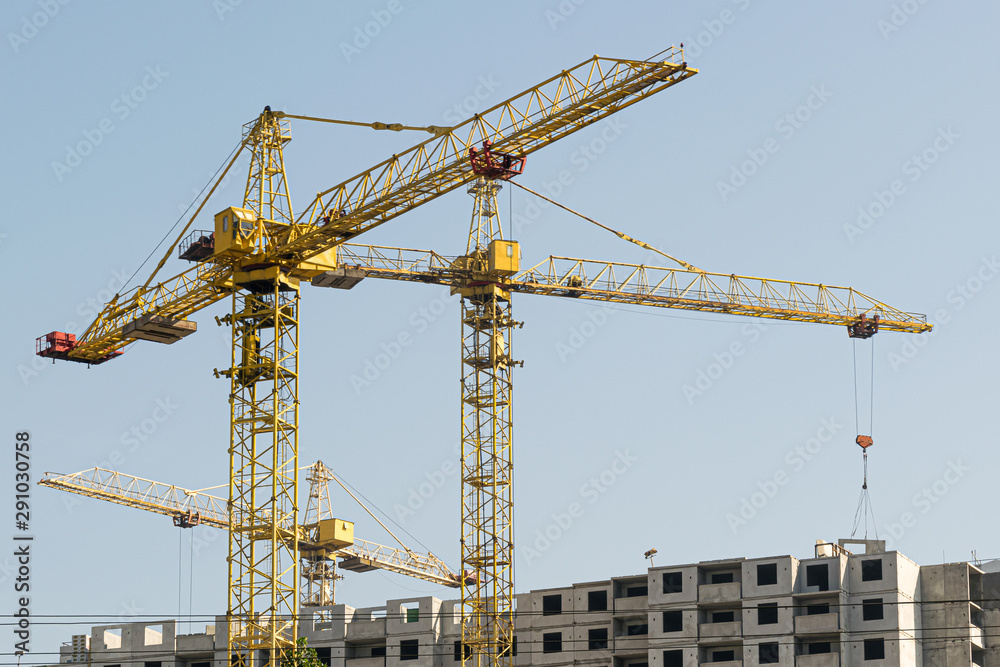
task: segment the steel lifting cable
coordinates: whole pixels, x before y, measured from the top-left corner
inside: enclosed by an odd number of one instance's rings
[[[867,456],[867,448],[863,448],[863,458],[864,480],[854,520],[851,536],[853,538],[856,534],[862,520],[864,520],[865,528],[864,539],[868,538],[868,517],[871,516],[872,526],[875,533],[875,538],[878,539],[877,526],[874,516],[873,509],[868,489],[867,480],[868,465]]]
[[[874,336],[871,339],[871,356],[870,379],[870,392],[869,397],[870,401],[869,410],[869,436],[874,437],[873,425],[874,407],[874,369],[875,363]]]
[[[862,448],[863,456],[863,483],[854,520],[851,538],[855,536],[863,520],[864,522],[864,539],[868,538],[868,519],[870,515],[876,540],[878,539],[877,526],[875,519],[867,483],[868,467],[867,450],[873,443],[874,372],[874,339],[872,342],[870,364],[871,366],[869,392],[869,424],[868,435],[860,435],[859,393],[856,350],[857,340],[853,339],[854,381],[857,438],[856,443]]]
[[[128,279],[120,288],[119,293],[124,292],[128,286],[142,268],[149,261],[191,209],[201,200],[200,204],[181,233],[182,237],[187,231],[218,185],[226,175],[246,143],[242,142],[235,147],[184,211]],[[180,240],[179,236],[164,258],[160,262],[147,281],[144,287],[148,286]],[[201,201],[202,195],[211,185],[211,190],[206,198]],[[223,176],[218,177],[221,171]]]
[[[857,344],[858,338],[852,339],[853,367],[855,402],[856,430],[860,435],[860,409],[858,375]],[[871,341],[869,397],[869,423],[868,436],[873,438],[874,389],[874,367],[875,363],[874,338],[872,336]]]
[[[191,621],[193,606],[193,554],[194,534],[192,530],[190,537],[189,544],[190,544],[189,559],[189,628],[189,634],[192,630]]]
[[[178,531],[179,536],[178,549],[178,618],[181,618],[182,600],[182,545],[183,531]]]
[[[688,271],[698,273],[705,273],[704,271],[684,261],[666,253],[640,240],[634,238],[622,232],[618,231],[568,207],[515,181],[512,180],[508,182],[543,200],[585,220],[601,228],[614,234],[620,238],[636,245],[646,250],[660,255],[680,265]]]
[[[855,432],[860,433],[859,416],[859,404],[858,395],[857,372],[857,356],[856,352],[857,344],[857,339],[852,339],[853,365],[855,404],[856,427]]]

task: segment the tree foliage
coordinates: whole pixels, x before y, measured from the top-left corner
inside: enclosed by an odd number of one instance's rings
[[[315,649],[308,647],[306,638],[300,637],[297,641],[296,647],[289,652],[286,652],[284,659],[282,660],[281,667],[326,667],[325,663],[320,660]]]

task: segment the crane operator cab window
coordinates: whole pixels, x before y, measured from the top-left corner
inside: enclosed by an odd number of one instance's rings
[[[249,253],[253,250],[252,236],[253,236],[255,216],[253,212],[242,208],[230,207],[215,215],[215,255],[237,256]]]

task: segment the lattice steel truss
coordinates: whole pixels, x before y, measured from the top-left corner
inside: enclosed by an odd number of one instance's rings
[[[259,119],[244,125],[244,139],[253,146],[250,161],[249,172],[244,199],[244,206],[254,212],[258,219],[269,220],[284,227],[293,223],[293,215],[289,199],[283,159],[283,146],[291,140],[289,124],[288,120],[278,120],[268,106]]]
[[[512,391],[510,337],[513,325],[509,295],[497,282],[473,280],[464,284],[462,305],[462,568],[470,576],[463,576],[462,597],[462,622],[463,664],[478,667],[512,665],[513,621],[513,560],[512,441]],[[472,269],[486,274],[485,257],[490,241],[502,238],[497,202],[498,182],[479,178],[469,189],[476,201],[470,230],[468,261]]]
[[[307,551],[301,559],[301,570],[303,590],[301,596],[302,604],[310,606],[327,606],[335,603],[335,588],[336,580],[342,577],[336,573],[336,561],[331,558],[310,557]],[[318,538],[319,522],[323,519],[329,519],[334,517],[329,491],[329,482],[334,479],[333,472],[319,461],[308,469],[307,480],[310,485],[302,529],[308,539]]]
[[[259,288],[234,295],[232,318],[232,368],[226,372],[231,381],[231,446],[229,572],[229,651],[235,667],[255,667],[293,647],[297,636],[298,530],[297,486],[298,358],[298,288],[276,278],[267,292]]]
[[[230,379],[231,427],[229,510],[229,564],[228,649],[234,667],[255,667],[272,659],[280,662],[286,649],[294,648],[297,637],[299,551],[297,491],[298,477],[298,280],[287,278],[285,269],[272,265],[260,270],[252,264],[234,273],[234,281],[241,289],[233,293],[233,310],[228,322],[232,328],[232,363],[226,374]],[[243,206],[255,213],[254,248],[260,254],[269,248],[271,236],[291,225],[292,211],[283,162],[283,147],[290,139],[286,121],[279,121],[267,107],[256,121],[245,126],[244,140],[252,149]]]
[[[841,325],[863,334],[873,329],[918,332],[931,330],[924,316],[900,311],[849,289],[699,272],[684,264],[684,270],[556,257],[523,272],[510,254],[503,270],[493,266],[493,244],[502,238],[495,205],[498,184],[483,179],[482,151],[493,151],[500,162],[486,160],[487,176],[549,145],[695,75],[677,47],[646,60],[591,58],[450,128],[429,128],[435,136],[321,192],[295,218],[288,197],[282,149],[290,139],[284,113],[266,108],[256,121],[246,125],[241,146],[210,189],[206,202],[245,148],[252,151],[243,207],[255,215],[252,243],[233,247],[220,243],[192,269],[154,284],[154,279],[203,208],[201,204],[144,284],[113,298],[78,340],[66,332],[52,332],[38,340],[40,357],[102,364],[136,341],[153,318],[180,337],[192,331],[188,317],[236,292],[228,320],[233,328],[232,394],[229,647],[241,667],[255,667],[267,649],[273,661],[295,636],[297,522],[295,506],[298,281],[320,278],[322,273],[351,267],[371,277],[448,285],[463,296],[462,433],[462,482],[463,636],[468,664],[508,666],[512,658],[511,371],[511,292]],[[472,183],[476,206],[467,255],[452,259],[428,251],[344,245],[350,240],[448,192]],[[353,552],[380,559],[380,567],[448,584],[456,579],[436,558],[356,543]]]

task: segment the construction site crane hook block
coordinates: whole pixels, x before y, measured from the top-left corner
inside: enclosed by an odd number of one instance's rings
[[[849,338],[855,338],[866,339],[870,338],[878,332],[879,315],[874,315],[869,321],[863,313],[859,318],[851,324],[847,325]]]
[[[865,451],[873,445],[873,440],[871,436],[865,435],[858,435],[856,439],[856,443]]]
[[[201,518],[200,513],[193,512],[192,510],[188,510],[185,514],[181,514],[173,516],[173,523],[175,527],[184,528],[191,528],[201,524]]]
[[[492,142],[485,140],[481,150],[475,147],[469,148],[469,158],[474,174],[492,180],[507,180],[523,172],[525,160],[524,156],[519,157],[512,154],[491,150]]]

